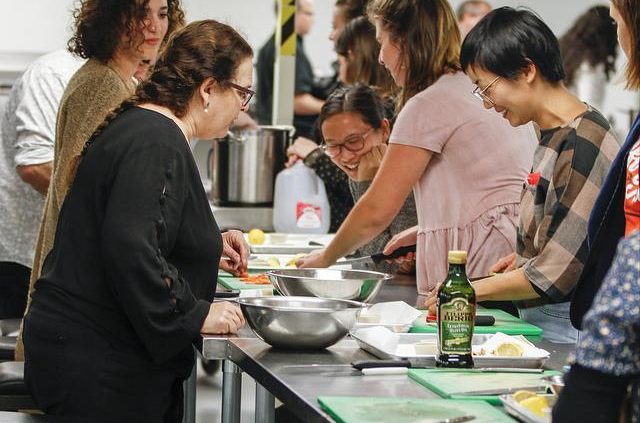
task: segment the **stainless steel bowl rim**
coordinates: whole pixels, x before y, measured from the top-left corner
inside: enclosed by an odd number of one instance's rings
[[[238,298],[236,301],[238,304],[257,308],[262,308],[277,311],[309,312],[314,313],[331,313],[342,310],[344,309],[328,308],[315,308],[293,307],[252,303],[251,300],[257,297],[248,297],[244,298]],[[364,308],[370,306],[370,304],[351,300],[332,298],[323,298],[322,300],[334,301],[353,306],[348,308]],[[288,296],[283,298],[290,300],[300,298],[307,299],[318,298],[316,297],[298,297]]]
[[[392,275],[385,273],[373,271],[352,269],[339,269],[317,268],[302,268],[300,269],[285,269],[271,270],[266,272],[267,276],[271,275],[283,278],[295,278],[314,279],[321,280],[325,278],[319,278],[319,277],[288,274],[290,272],[298,270],[313,271],[331,271],[342,272],[346,271],[366,275],[370,275],[371,277],[378,276],[377,278],[385,281],[393,279]],[[364,278],[343,278],[339,280],[349,281],[353,280],[354,281],[361,280]],[[335,281],[340,281],[336,279]]]

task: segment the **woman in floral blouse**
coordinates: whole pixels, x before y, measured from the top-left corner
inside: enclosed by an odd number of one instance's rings
[[[614,263],[594,301],[594,305],[586,315],[583,322],[584,334],[580,338],[577,349],[576,360],[566,377],[565,386],[554,409],[553,418],[554,423],[570,422],[595,423],[618,422],[622,410],[628,422],[640,422],[640,394],[639,390],[640,374],[640,231],[636,231],[620,242]],[[622,404],[629,391],[629,402],[630,408],[625,410]]]

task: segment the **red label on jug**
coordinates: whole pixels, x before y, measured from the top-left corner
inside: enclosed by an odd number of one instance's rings
[[[311,229],[315,229],[320,228],[322,223],[322,219],[321,208],[313,204],[298,202],[296,205],[296,225],[298,228]]]

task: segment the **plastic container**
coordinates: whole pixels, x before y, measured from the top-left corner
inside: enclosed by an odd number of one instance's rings
[[[276,178],[274,192],[273,224],[276,232],[291,233],[308,233],[312,234],[327,233],[330,226],[330,209],[324,183],[312,170],[306,166],[299,160],[295,165],[280,172]]]

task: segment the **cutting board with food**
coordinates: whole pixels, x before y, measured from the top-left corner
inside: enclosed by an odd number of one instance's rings
[[[492,334],[497,332],[501,332],[510,335],[523,335],[534,341],[540,339],[542,335],[542,329],[501,310],[495,309],[478,309],[477,316],[492,316],[495,320],[495,324],[488,326],[476,326],[474,330],[474,334]],[[426,320],[428,315],[424,314],[414,321],[410,332],[415,333],[436,333],[437,329],[435,320],[431,321]]]
[[[406,398],[352,397],[322,396],[317,399],[322,408],[338,423],[381,423],[385,422],[404,423],[436,423],[444,421],[452,421],[479,423],[499,423],[516,422],[513,419],[498,409],[486,403],[478,401]]]
[[[245,276],[240,277],[234,276],[226,272],[220,271],[218,277],[218,283],[228,289],[237,290],[260,289],[272,289],[272,285],[269,281],[268,276],[263,272],[251,272]]]
[[[496,405],[500,404],[499,395],[516,392],[522,390],[529,390],[535,392],[545,392],[548,384],[543,378],[547,376],[558,375],[559,372],[548,370],[538,373],[485,372],[474,369],[410,369],[408,374],[410,378],[444,398],[453,399],[484,400]]]

